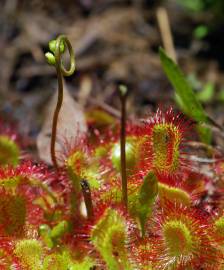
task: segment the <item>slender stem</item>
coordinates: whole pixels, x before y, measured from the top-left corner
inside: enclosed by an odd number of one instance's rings
[[[124,86],[120,86],[120,90],[121,108],[121,121],[120,140],[120,148],[121,164],[121,168],[122,188],[122,193],[123,201],[125,206],[128,207],[127,185],[127,181],[126,162],[126,153],[125,149],[126,143],[126,103],[127,93],[127,89],[124,90]]]
[[[163,43],[165,49],[168,53],[168,55],[172,58],[174,62],[177,62],[177,57],[173,40],[172,34],[169,17],[167,12],[166,8],[162,7],[159,7],[156,12],[156,14],[160,31]]]
[[[58,162],[57,162],[55,146],[56,145],[57,129],[58,117],[62,106],[63,100],[63,76],[68,76],[72,75],[75,70],[75,62],[74,53],[71,44],[65,35],[61,35],[57,38],[56,42],[55,53],[55,65],[57,74],[58,84],[58,97],[56,106],[53,117],[52,129],[51,142],[51,158],[53,163],[56,169],[57,168],[58,170]],[[69,70],[66,70],[66,69],[63,65],[61,58],[61,43],[64,43],[68,49],[70,56],[70,66]]]
[[[51,142],[51,155],[52,161],[56,169],[58,169],[58,165],[56,157],[55,144],[56,144],[57,128],[58,118],[59,114],[63,101],[63,79],[62,74],[60,69],[61,68],[57,69],[58,87],[58,95],[57,102],[53,117],[52,129]]]
[[[87,211],[87,215],[88,219],[92,219],[94,215],[93,208],[92,200],[91,196],[91,192],[90,187],[87,180],[83,179],[81,182],[81,186],[84,199]]]

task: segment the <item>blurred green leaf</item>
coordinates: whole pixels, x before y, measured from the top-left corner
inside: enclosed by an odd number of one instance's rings
[[[211,144],[212,138],[212,132],[210,128],[203,126],[199,124],[197,124],[196,127],[197,132],[201,141],[206,144]]]
[[[210,102],[213,98],[214,97],[215,87],[213,83],[211,82],[209,82],[206,84],[205,85],[201,91],[197,93],[197,99],[202,102],[207,103],[205,102]]]
[[[219,101],[224,102],[224,89],[221,89],[219,93],[217,98],[218,98]]]
[[[178,3],[190,11],[197,12],[209,11],[214,13],[216,14],[223,11],[223,0],[176,0],[177,4]]]
[[[199,122],[208,122],[208,118],[202,107],[200,103],[197,99],[195,94],[189,83],[178,66],[178,65],[174,63],[172,59],[167,56],[165,52],[161,47],[159,51],[162,65],[164,71],[175,90],[176,94],[177,95],[181,105],[181,107],[186,115]]]
[[[192,73],[187,76],[187,81],[188,81],[190,86],[197,92],[195,92],[197,99],[201,102],[206,103],[212,101],[214,97],[215,91],[215,86],[213,82],[208,82],[203,85],[203,84],[197,77],[194,73]]]
[[[198,39],[202,39],[207,36],[209,31],[208,26],[204,25],[200,25],[196,27],[193,32],[194,37]]]
[[[203,86],[201,82],[197,77],[195,73],[189,73],[191,74],[187,75],[187,80],[191,86],[194,90],[198,90],[202,89]]]
[[[179,3],[184,6],[184,7],[196,12],[199,11],[203,10],[204,9],[204,5],[203,0],[177,0],[178,2]]]
[[[210,129],[201,125],[200,126],[200,122],[207,123],[211,123],[211,120],[204,111],[198,99],[191,86],[191,84],[184,76],[182,72],[178,66],[167,56],[163,49],[160,49],[160,57],[163,69],[175,90],[175,98],[176,102],[182,111],[184,113],[190,117],[194,120],[198,122],[196,128],[201,141],[205,143],[210,144],[212,139],[212,133]],[[207,84],[205,88],[201,91],[199,96],[200,100],[206,101],[210,100],[213,96],[214,92],[214,84]]]

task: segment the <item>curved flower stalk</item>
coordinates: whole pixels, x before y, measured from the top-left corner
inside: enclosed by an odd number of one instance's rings
[[[55,150],[56,139],[57,127],[58,118],[62,104],[63,100],[63,76],[70,76],[74,73],[75,69],[75,62],[74,53],[70,42],[66,36],[64,35],[60,35],[56,40],[52,40],[49,44],[49,48],[51,52],[47,52],[45,55],[49,64],[54,65],[56,69],[58,81],[58,98],[56,107],[54,112],[52,128],[51,143],[51,155],[52,161],[56,169],[58,166]],[[64,53],[66,47],[67,47],[70,55],[70,68],[67,70],[64,66],[61,58],[61,54]]]

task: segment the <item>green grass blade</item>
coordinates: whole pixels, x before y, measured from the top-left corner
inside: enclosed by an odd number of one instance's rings
[[[160,55],[160,58],[163,69],[170,82],[174,88],[176,93],[176,94],[181,101],[182,108],[185,113],[186,114],[190,117],[196,121],[201,122],[209,122],[208,117],[199,101],[197,99],[192,89],[184,75],[178,66],[178,65],[173,62],[172,59],[167,56],[165,52],[161,47],[159,51]]]

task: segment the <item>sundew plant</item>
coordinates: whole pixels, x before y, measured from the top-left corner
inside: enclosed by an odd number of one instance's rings
[[[49,50],[46,54],[47,62],[56,68],[58,79],[58,100],[52,122],[51,146],[52,168],[42,162],[38,164],[34,160],[22,158],[21,152],[27,151],[22,139],[14,127],[1,120],[0,125],[0,269],[5,270],[156,270],[224,270],[224,224],[223,175],[224,169],[223,156],[213,150],[212,145],[206,144],[207,136],[211,126],[221,129],[204,111],[177,65],[160,49],[161,64],[174,89],[181,108],[185,115],[176,112],[170,107],[166,112],[159,108],[155,114],[133,123],[126,118],[127,88],[122,84],[118,88],[121,104],[121,118],[119,122],[114,118],[112,126],[98,130],[93,135],[90,131],[70,142],[66,142],[68,151],[61,153],[63,160],[59,163],[55,149],[58,117],[63,100],[63,76],[71,76],[75,70],[75,62],[72,47],[67,37],[62,35],[49,43]],[[211,157],[209,165],[209,174],[198,169],[189,147],[190,139],[199,135],[202,141],[200,145],[205,147]],[[63,66],[62,56],[67,49],[69,53],[71,62],[68,70]]]

